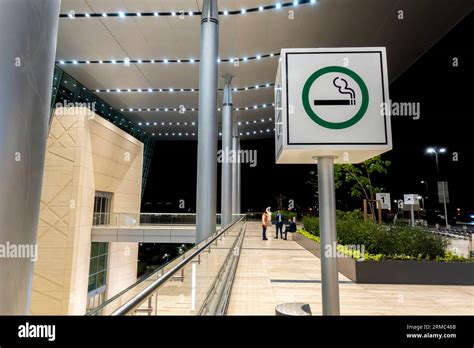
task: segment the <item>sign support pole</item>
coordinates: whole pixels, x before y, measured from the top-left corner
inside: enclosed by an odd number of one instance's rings
[[[446,197],[444,197],[444,206],[445,220],[445,224],[447,229],[449,228],[448,217],[447,212]]]
[[[334,165],[334,157],[314,157],[318,162],[319,211],[320,221],[321,255],[322,299],[322,309],[323,315],[340,315],[337,257],[337,251],[335,202]]]
[[[382,202],[379,200],[377,201],[378,205],[378,223],[381,224],[382,224],[382,206],[381,208]]]
[[[412,204],[410,205],[411,217],[411,226],[414,227],[415,227],[415,223],[414,208],[414,204]]]

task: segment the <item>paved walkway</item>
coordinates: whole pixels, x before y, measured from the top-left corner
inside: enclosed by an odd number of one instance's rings
[[[228,315],[273,315],[276,304],[288,302],[308,302],[314,315],[321,315],[321,283],[320,260],[295,242],[290,240],[275,239],[275,230],[272,225],[267,232],[268,241],[261,241],[261,228],[259,222],[249,222],[230,300]],[[380,284],[355,284],[341,274],[339,274],[341,315],[474,315],[474,287],[468,286],[408,285]]]

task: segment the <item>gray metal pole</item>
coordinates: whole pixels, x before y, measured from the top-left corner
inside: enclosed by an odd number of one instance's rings
[[[237,203],[236,210],[237,214],[241,214],[241,165],[240,160],[237,164],[237,177],[236,181],[237,191]],[[237,140],[237,149],[238,153],[240,153],[241,147],[240,141],[240,137],[238,137]]]
[[[237,184],[238,174],[238,166],[240,166],[239,160],[240,156],[238,150],[238,134],[237,119],[235,119],[233,123],[233,127],[232,148],[236,155],[236,160],[232,164],[232,214],[239,214],[237,207],[238,207],[238,188]]]
[[[445,222],[446,228],[449,228],[448,216],[447,213],[446,196],[446,190],[444,190],[445,194],[444,199],[444,208],[445,218]]]
[[[30,251],[35,250],[39,215],[46,140],[47,138],[59,17],[60,0],[43,1],[31,0],[2,0],[0,4],[0,21],[2,29],[0,33],[0,111],[0,245],[10,250],[28,247]],[[0,315],[22,315],[29,314],[29,310],[34,262],[34,255],[22,257],[10,257],[0,259]]]
[[[335,204],[334,169],[334,161],[333,157],[317,157],[318,165],[319,208],[320,226],[321,250],[322,303],[322,309],[323,315],[340,315],[339,300],[339,286],[338,279],[336,227]]]
[[[217,61],[218,57],[218,35],[219,29],[217,0],[204,0],[201,21],[201,33],[199,79],[198,146],[197,181],[196,214],[196,243],[200,242],[216,232],[216,217],[217,153],[217,95],[218,87],[217,83],[218,75]]]
[[[224,227],[230,224],[232,220],[232,163],[236,156],[232,156],[232,132],[233,128],[232,121],[232,110],[233,106],[232,99],[232,92],[231,87],[232,75],[226,74],[224,77],[225,82],[223,102],[222,113],[222,152],[221,156],[222,160],[221,167],[222,173],[221,178],[222,182],[221,189],[221,227]]]
[[[411,204],[411,226],[414,227],[415,227],[415,221],[414,208],[414,204]]]

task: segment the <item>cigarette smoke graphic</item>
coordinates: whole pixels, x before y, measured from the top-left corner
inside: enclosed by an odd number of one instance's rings
[[[339,93],[344,94],[349,94],[351,98],[350,99],[349,104],[352,105],[356,105],[355,94],[354,90],[350,88],[348,88],[348,84],[346,80],[342,78],[338,77],[335,77],[333,81],[334,86],[339,89]]]

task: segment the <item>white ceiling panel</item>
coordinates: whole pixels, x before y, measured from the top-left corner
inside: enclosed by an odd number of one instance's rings
[[[443,1],[439,0],[322,0],[316,4],[308,4],[237,15],[220,16],[219,57],[224,58],[236,57],[240,58],[279,52],[282,48],[295,47],[387,46],[389,77],[394,80],[467,14],[474,8],[472,0]],[[200,39],[200,15],[190,16],[148,16],[81,18],[61,18],[58,39],[57,60],[122,60],[126,57],[132,59],[199,59]],[[65,64],[60,67],[90,89],[165,88],[199,88],[199,63],[148,63],[144,64],[130,64],[129,68],[121,64]],[[202,0],[62,0],[61,13],[96,13],[141,12],[202,11]],[[104,100],[117,109],[168,107],[198,107],[198,92],[107,93],[98,93]],[[274,83],[278,56],[234,64],[223,62],[219,64],[219,88],[223,87],[222,74],[229,73],[233,75],[233,86],[242,87]],[[197,112],[188,112],[184,115],[174,112],[123,112],[135,121],[145,122],[182,120],[188,122],[197,121]],[[273,102],[273,87],[234,92],[234,106],[241,107]],[[276,4],[274,0],[218,0],[219,10],[236,10]],[[263,109],[235,112],[243,122],[272,117],[272,107]],[[399,11],[403,11],[403,20],[398,19]],[[222,93],[218,93],[218,100],[221,105]],[[150,131],[156,130],[150,125]]]

